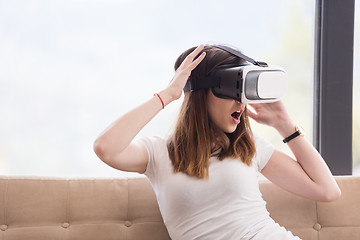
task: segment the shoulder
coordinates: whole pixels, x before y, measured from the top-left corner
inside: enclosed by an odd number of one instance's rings
[[[147,167],[145,173],[148,177],[152,175],[156,172],[157,172],[158,166],[162,165],[161,163],[162,161],[166,161],[169,159],[167,147],[167,139],[159,136],[153,136],[149,137],[143,137],[136,140],[145,147],[148,153],[148,162]]]
[[[165,138],[158,136],[152,136],[148,137],[143,137],[136,140],[145,147],[148,152],[149,156],[150,159],[162,152],[165,151],[167,151],[167,141]]]
[[[255,144],[256,149],[256,153],[254,159],[254,163],[257,168],[259,172],[263,169],[271,157],[275,150],[275,148],[273,144],[272,144],[266,139],[257,133],[253,131],[253,140]]]
[[[148,137],[142,137],[137,139],[137,141],[143,144],[147,148],[160,147],[167,144],[165,138],[158,136],[150,136]]]

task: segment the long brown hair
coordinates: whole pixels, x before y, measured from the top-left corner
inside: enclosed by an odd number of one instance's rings
[[[207,102],[208,89],[200,89],[200,90],[185,93],[184,99],[174,131],[173,135],[170,137],[167,145],[170,158],[172,162],[174,172],[180,172],[203,179],[209,177],[209,159],[212,155],[216,156],[221,160],[227,157],[236,158],[240,158],[246,165],[251,166],[252,159],[256,152],[254,143],[252,139],[252,134],[247,114],[247,110],[241,115],[241,120],[236,129],[233,133],[225,133],[216,126],[211,120],[208,115]],[[202,77],[207,75],[213,71],[217,66],[225,64],[236,64],[243,63],[242,60],[220,49],[210,46],[205,46],[203,51],[207,52],[204,60],[192,71],[191,75],[197,77]],[[193,51],[196,47],[193,47],[181,54],[175,62],[175,70],[178,68],[187,55]],[[220,147],[220,151],[213,152],[215,145]]]

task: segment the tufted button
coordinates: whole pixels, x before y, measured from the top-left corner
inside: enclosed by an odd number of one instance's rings
[[[6,225],[2,225],[1,224],[0,229],[3,231],[7,230],[8,226]]]
[[[127,227],[130,227],[132,224],[132,222],[130,221],[125,221],[124,225]]]
[[[62,225],[63,228],[67,228],[71,225],[67,222],[66,222],[62,224]]]
[[[319,230],[323,227],[318,223],[314,224],[313,228],[318,231],[321,231]]]

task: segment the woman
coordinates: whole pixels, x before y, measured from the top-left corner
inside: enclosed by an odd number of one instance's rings
[[[208,88],[186,93],[174,132],[169,139],[154,137],[133,140],[138,132],[162,109],[171,102],[179,99],[189,76],[203,77],[211,73],[217,66],[225,64],[240,64],[243,60],[219,48],[201,45],[184,52],[177,60],[175,66],[175,74],[168,87],[143,104],[124,115],[106,129],[95,142],[94,149],[99,158],[112,167],[124,171],[143,173],[148,177],[154,189],[165,224],[172,239],[285,239],[300,239],[274,222],[270,217],[260,193],[257,177],[260,172],[271,181],[288,191],[303,197],[319,201],[331,201],[340,197],[341,193],[338,186],[323,159],[308,141],[299,135],[287,143],[294,155],[296,160],[277,150],[264,139],[251,131],[248,116],[258,122],[275,128],[284,139],[294,133],[296,125],[287,112],[282,102],[259,104],[252,104],[253,111],[248,110],[245,104],[232,99],[217,98]]]

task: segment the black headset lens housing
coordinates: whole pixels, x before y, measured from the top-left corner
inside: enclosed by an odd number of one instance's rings
[[[184,88],[184,92],[193,91],[200,89],[211,89],[212,93],[217,97],[225,99],[233,99],[245,103],[249,103],[272,102],[277,101],[284,96],[287,88],[287,76],[285,71],[281,67],[275,66],[269,66],[265,63],[256,61],[231,48],[223,46],[215,46],[253,64],[233,64],[221,65],[216,68],[207,76],[199,78],[192,76],[190,76]]]

